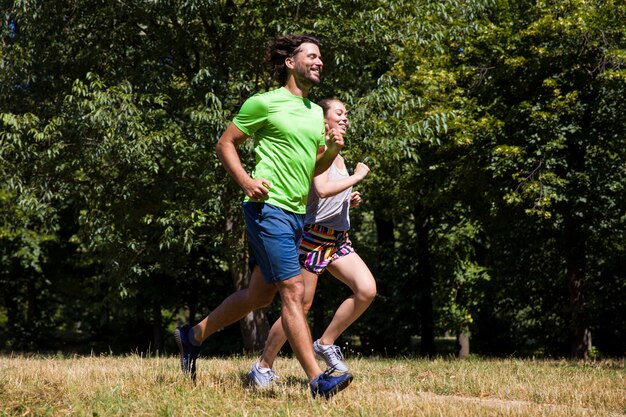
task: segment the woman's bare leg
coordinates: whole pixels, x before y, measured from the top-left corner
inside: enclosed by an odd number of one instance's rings
[[[330,273],[344,283],[353,291],[353,294],[344,301],[339,307],[335,313],[334,317],[322,336],[318,339],[318,343],[325,345],[332,345],[336,340],[369,306],[373,300],[376,294],[376,284],[374,278],[369,269],[357,253],[351,253],[332,262],[327,268]]]

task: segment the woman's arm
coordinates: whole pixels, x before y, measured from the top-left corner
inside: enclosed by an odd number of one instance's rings
[[[356,167],[354,174],[350,175],[350,176],[337,181],[330,181],[328,178],[328,169],[321,174],[313,178],[313,186],[316,193],[320,198],[327,198],[336,195],[360,182],[362,180],[369,174],[369,166],[359,162]]]

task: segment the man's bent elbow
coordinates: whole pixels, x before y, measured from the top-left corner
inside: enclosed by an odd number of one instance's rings
[[[215,148],[217,155],[221,157],[221,155],[223,152],[223,146],[224,146],[222,138],[220,138],[215,146]]]

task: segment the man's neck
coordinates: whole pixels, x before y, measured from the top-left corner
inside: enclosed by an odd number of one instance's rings
[[[298,83],[294,77],[289,77],[286,83],[283,87],[287,89],[291,94],[305,98],[308,97],[309,90],[310,86],[305,86],[300,83]]]

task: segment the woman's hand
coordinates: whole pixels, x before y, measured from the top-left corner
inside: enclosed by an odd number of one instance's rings
[[[356,207],[359,206],[362,200],[362,198],[360,192],[356,191],[355,191],[351,193],[350,204],[350,208]]]
[[[358,162],[354,172],[354,175],[358,177],[361,181],[363,179],[369,174],[370,170],[368,166],[361,162]]]

